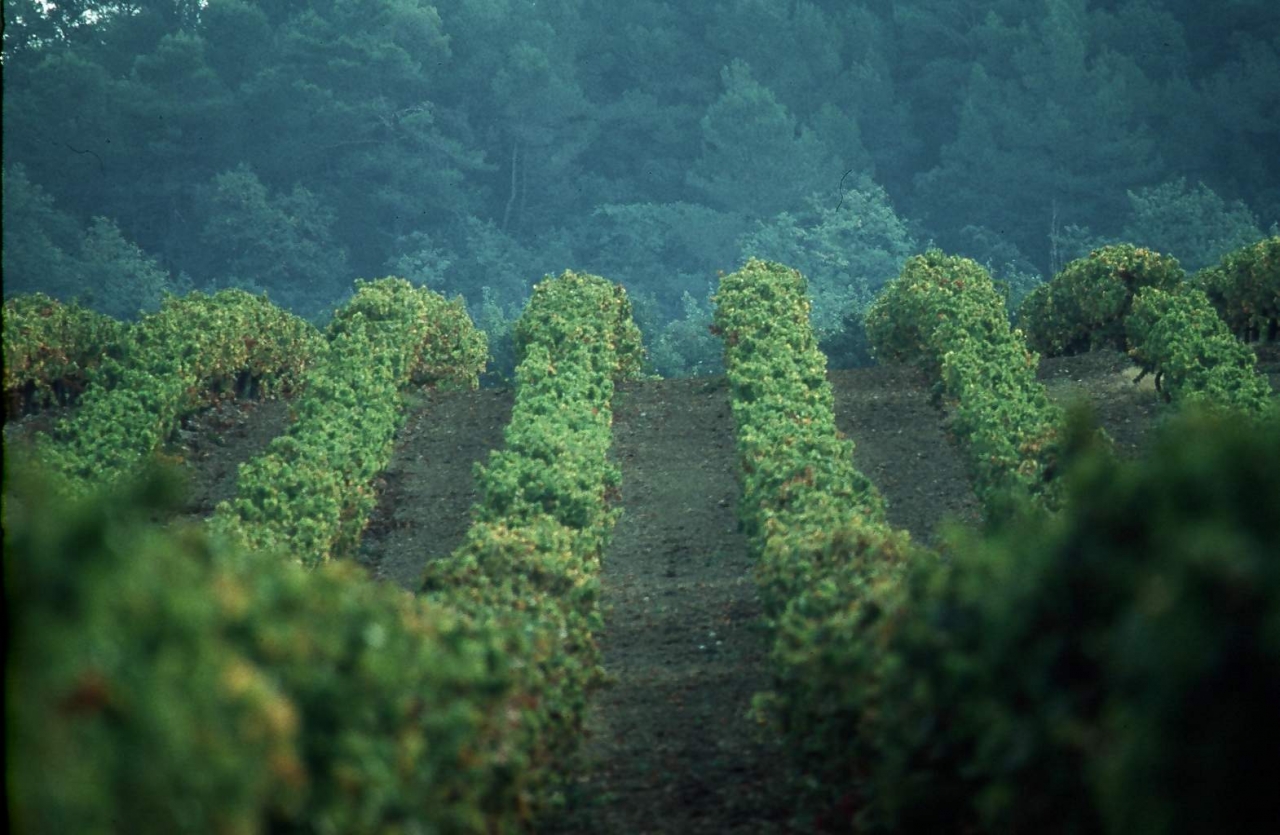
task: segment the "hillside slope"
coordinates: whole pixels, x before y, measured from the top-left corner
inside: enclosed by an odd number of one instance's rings
[[[612,685],[595,695],[589,715],[582,778],[563,816],[546,827],[556,833],[790,833],[783,755],[757,735],[748,714],[752,695],[767,685],[764,643],[757,627],[760,612],[744,538],[737,529],[735,509],[739,494],[734,461],[734,431],[723,377],[620,384],[615,406],[613,457],[622,470],[621,510],[602,574],[605,627],[600,636]],[[380,503],[364,536],[359,558],[378,577],[415,589],[428,558],[448,553],[462,540],[476,494],[472,467],[501,445],[513,398],[505,388],[424,394],[397,439],[396,451],[379,484]],[[889,503],[890,522],[929,542],[943,519],[977,520],[980,511],[961,458],[946,436],[946,421],[914,370],[887,366],[832,373],[837,424],[854,441],[857,466],[875,481]],[[1088,399],[1123,455],[1139,454],[1149,430],[1165,410],[1150,378],[1134,383],[1138,370],[1120,353],[1104,351],[1043,362],[1039,376],[1057,402]],[[286,410],[279,404],[227,404],[194,422],[169,451],[190,463],[195,489],[189,511],[198,515],[228,489],[236,460],[249,456],[283,428]],[[1280,380],[1280,352],[1268,347],[1258,363],[1275,387]],[[23,437],[38,421],[6,426],[7,443]]]

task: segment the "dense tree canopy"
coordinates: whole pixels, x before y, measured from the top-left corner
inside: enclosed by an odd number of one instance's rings
[[[1170,250],[1191,266],[1211,262],[1222,247],[1280,220],[1280,6],[1268,0],[1035,0],[1031,2],[720,0],[713,2],[563,0],[137,0],[133,2],[4,0],[5,286],[84,295],[116,310],[149,301],[161,286],[260,287],[306,315],[319,315],[348,293],[352,278],[397,272],[494,309],[514,307],[540,275],[570,267],[599,271],[629,284],[660,322],[684,315],[715,275],[766,249],[817,269],[828,307],[861,303],[896,271],[908,249],[933,242],[1022,275],[1047,274],[1071,248],[1122,237]],[[93,288],[85,262],[106,252],[139,265],[136,279]],[[862,254],[834,252],[868,235],[879,238]],[[827,322],[849,311],[821,310]]]

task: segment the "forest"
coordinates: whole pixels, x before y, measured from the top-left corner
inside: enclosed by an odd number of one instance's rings
[[[261,292],[304,317],[321,318],[351,294],[353,279],[396,275],[452,296],[459,294],[491,338],[507,333],[536,278],[572,267],[608,276],[628,286],[656,368],[668,376],[717,370],[720,350],[706,335],[715,276],[754,255],[795,265],[811,282],[817,326],[837,366],[866,360],[857,341],[840,340],[846,315],[861,312],[908,256],[935,244],[988,266],[1013,300],[1098,245],[1123,240],[1173,254],[1192,272],[1268,232],[1280,218],[1280,7],[1266,0],[1206,4],[1177,0],[1037,0],[1033,2],[718,0],[711,2],[537,0],[146,0],[139,2],[4,0],[4,293],[42,291],[122,318],[156,308],[164,292],[235,287]]]

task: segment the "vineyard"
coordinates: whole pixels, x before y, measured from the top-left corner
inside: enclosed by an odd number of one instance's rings
[[[626,291],[600,277],[570,272],[540,282],[515,327],[516,377],[509,388],[479,388],[490,348],[461,303],[394,277],[363,283],[322,329],[240,290],[177,297],[131,326],[40,295],[5,302],[5,533],[7,786],[17,832],[1011,832],[1260,832],[1280,811],[1270,780],[1280,763],[1280,432],[1280,239],[1270,238],[1190,277],[1173,260],[1135,246],[1109,246],[1068,265],[1009,316],[999,289],[981,265],[934,250],[912,258],[869,309],[864,325],[879,366],[831,372],[814,336],[806,278],[781,264],[752,260],[719,282],[713,331],[724,345],[725,376],[661,381],[649,373]]]

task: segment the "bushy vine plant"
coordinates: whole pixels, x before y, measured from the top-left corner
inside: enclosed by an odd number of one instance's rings
[[[1233,333],[1245,341],[1265,340],[1272,341],[1280,337],[1280,236],[1266,239],[1226,254],[1218,265],[1207,268],[1196,274],[1194,281],[1208,296],[1214,307]]]
[[[494,832],[515,830],[520,800],[509,791],[509,725],[523,708],[512,688],[512,650],[521,639],[481,627],[446,608],[371,579],[349,561],[310,571],[268,555],[246,553],[198,528],[160,530],[150,519],[171,512],[175,486],[165,478],[118,485],[73,502],[8,462],[5,488],[6,728],[8,811],[16,830],[29,833],[108,832],[122,828],[144,835],[179,832]]]
[[[305,392],[293,403],[293,420],[286,433],[272,441],[263,455],[241,466],[235,498],[218,506],[214,524],[256,550],[273,550],[311,567],[350,551],[356,544],[376,501],[372,482],[389,461],[394,437],[405,417],[404,393],[414,385],[457,385],[475,387],[488,355],[484,334],[474,327],[461,300],[447,301],[439,294],[395,277],[358,283],[354,297],[335,314],[325,333],[328,341],[306,377]]]
[[[1010,328],[1001,299],[985,269],[971,260],[933,250],[908,260],[900,276],[888,285],[867,314],[868,335],[879,359],[919,364],[948,408],[951,431],[964,451],[989,518],[996,519],[1020,498],[1029,498],[1047,508],[1056,508],[1059,500],[1055,479],[1062,413],[1049,402],[1045,388],[1035,379],[1039,357],[1027,348],[1019,332]]]
[[[117,354],[128,326],[76,303],[64,304],[40,292],[12,297],[4,302],[3,315],[4,387],[7,419],[27,411],[56,404],[67,405],[75,401],[89,384],[94,370],[107,357]]]
[[[1273,558],[1280,531],[1280,421],[1253,422],[1236,415],[1192,411],[1167,425],[1144,462],[1120,463],[1082,428],[1072,431],[1080,448],[1066,479],[1066,506],[1053,520],[1036,513],[1024,515],[995,535],[957,534],[949,545],[949,560],[914,565],[901,585],[896,613],[880,644],[879,710],[863,715],[862,744],[870,751],[859,818],[863,831],[907,833],[936,831],[1170,833],[1256,831],[1255,821],[1275,820],[1280,810],[1268,777],[1280,766],[1280,738],[1269,712],[1280,696],[1280,646],[1272,637],[1280,610],[1280,564]]]
[[[1251,349],[1232,335],[1204,292],[1186,285],[1173,293],[1150,287],[1137,294],[1125,323],[1131,356],[1144,370],[1155,374],[1157,387],[1167,399],[1182,405],[1194,403],[1257,414],[1265,410],[1272,392],[1267,380],[1255,371],[1256,357]]]
[[[1049,357],[1075,354],[1102,347],[1126,350],[1124,319],[1130,309],[1134,295],[1145,286],[1172,291],[1184,281],[1185,274],[1175,258],[1127,244],[1117,244],[1103,247],[1066,265],[1051,281],[1037,288],[1025,298],[1019,309],[1018,322],[1031,349]]]
[[[723,339],[743,489],[738,515],[748,535],[771,641],[772,689],[756,696],[757,715],[774,726],[786,740],[810,817],[849,822],[868,751],[861,743],[858,728],[864,713],[876,710],[877,638],[883,615],[907,564],[930,557],[913,545],[906,533],[892,530],[886,522],[883,497],[852,462],[853,444],[835,429],[832,391],[825,377],[825,358],[817,347],[803,275],[784,266],[752,259],[739,271],[723,278],[716,299],[716,326]]]
[[[1023,302],[1019,317],[1031,347],[1049,355],[1070,354],[1104,346],[1125,351],[1147,372],[1153,372],[1167,399],[1182,402],[1193,401],[1256,412],[1264,405],[1270,388],[1254,371],[1255,358],[1247,346],[1232,341],[1231,332],[1245,339],[1274,336],[1276,316],[1280,308],[1280,241],[1278,237],[1228,254],[1219,266],[1202,272],[1189,283],[1175,259],[1128,245],[1110,245],[1067,265],[1053,281],[1037,289]]]
[[[1268,712],[1280,697],[1280,646],[1270,637],[1280,612],[1280,572],[1273,557],[1280,525],[1280,413],[1249,421],[1232,411],[1190,409],[1164,426],[1147,461],[1119,464],[1086,417],[1069,424],[1061,441],[1067,466],[1060,511],[1050,515],[1040,503],[1022,504],[987,533],[953,531],[943,560],[906,548],[905,537],[885,531],[879,497],[848,463],[849,447],[834,439],[820,363],[802,324],[806,311],[802,278],[780,266],[754,263],[725,281],[718,299],[744,482],[741,516],[761,565],[762,592],[773,638],[774,691],[757,703],[781,726],[800,772],[809,809],[827,829],[869,832],[1180,832],[1244,830],[1280,814],[1268,777],[1280,766],[1280,742]],[[889,292],[911,293],[906,303],[939,322],[929,297],[947,298],[934,287],[905,282]],[[918,345],[919,332],[889,327],[887,344]]]

